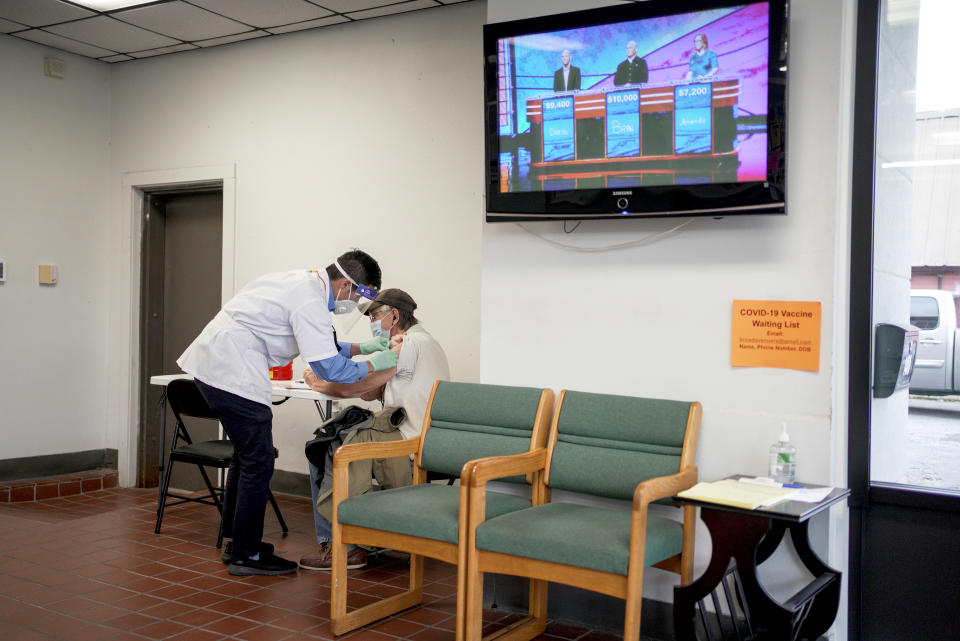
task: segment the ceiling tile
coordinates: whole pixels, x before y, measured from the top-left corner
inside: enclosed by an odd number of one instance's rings
[[[17,31],[22,30],[28,28],[21,24],[20,24],[0,18],[0,33],[9,33],[13,31]]]
[[[110,15],[120,20],[182,40],[189,41],[207,39],[240,33],[251,30],[249,26],[182,2],[176,1],[167,3],[151,5],[140,8],[116,12]]]
[[[273,34],[279,34],[325,26],[342,23],[351,21],[347,18],[339,15],[336,15],[325,18],[276,27],[266,29]]]
[[[199,48],[197,46],[189,43],[181,43],[181,44],[141,51],[134,52],[130,52],[129,55],[135,58],[143,58],[189,50],[195,49]]]
[[[434,0],[413,0],[409,2],[403,2],[361,11],[352,11],[348,14],[351,18],[360,19],[370,18],[439,6]]]
[[[95,12],[62,2],[58,0],[0,0],[0,17],[32,26],[42,26],[96,15]]]
[[[73,40],[68,38],[37,29],[26,31],[18,33],[14,36],[81,55],[95,58],[99,57],[112,55],[116,52],[104,49]]]
[[[195,48],[182,42],[186,41],[203,48],[399,13],[469,1],[465,0],[157,0],[145,6],[102,13],[77,6],[70,0],[0,0],[0,34],[32,34],[23,38],[111,63]],[[30,29],[40,25],[40,30]]]
[[[276,0],[266,3],[261,0],[191,0],[191,3],[217,13],[256,27],[271,27],[320,18],[331,15],[331,11],[302,0]]]
[[[338,12],[344,13],[374,8],[390,5],[397,4],[397,0],[313,0],[328,9]]]
[[[49,27],[49,31],[85,42],[94,44],[120,52],[140,51],[178,44],[175,40],[105,16]]]
[[[195,44],[201,47],[208,47],[261,37],[270,35],[267,31],[257,30],[234,35],[211,39],[209,40],[195,41]]]
[[[123,54],[118,54],[118,55],[103,57],[99,58],[101,61],[111,63],[133,60],[134,58],[130,56]]]

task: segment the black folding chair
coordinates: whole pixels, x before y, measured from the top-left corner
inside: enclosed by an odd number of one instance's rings
[[[166,390],[166,400],[176,419],[176,423],[165,472],[159,495],[155,533],[160,533],[163,516],[166,507],[187,502],[197,502],[216,506],[222,517],[222,506],[223,488],[212,483],[205,467],[228,469],[234,450],[233,443],[227,439],[193,442],[183,418],[188,417],[218,420],[217,415],[209,406],[192,379],[178,379],[170,382]],[[174,462],[193,464],[197,466],[208,490],[207,494],[197,495],[178,494],[168,491]],[[283,532],[289,532],[272,491],[267,494]],[[222,547],[222,527],[218,530],[217,548]],[[274,447],[275,458],[279,454]]]

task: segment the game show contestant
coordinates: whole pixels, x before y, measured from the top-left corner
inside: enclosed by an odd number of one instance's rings
[[[269,367],[286,364],[299,354],[322,379],[348,383],[358,381],[377,371],[394,368],[398,356],[388,349],[389,342],[381,338],[359,344],[337,343],[330,313],[347,313],[357,308],[360,299],[375,300],[381,281],[381,271],[376,261],[363,251],[355,250],[343,254],[323,271],[301,270],[268,274],[255,279],[227,302],[176,362],[183,371],[193,375],[197,386],[234,444],[234,454],[228,469],[222,512],[222,531],[227,543],[224,555],[232,575],[282,575],[296,572],[297,563],[274,555],[272,545],[262,542],[265,509],[274,468],[271,401],[272,387],[268,374]],[[375,353],[370,361],[356,362],[349,357],[362,353]]]
[[[396,369],[379,372],[357,383],[341,384],[320,381],[308,371],[304,373],[305,381],[315,390],[337,397],[358,397],[367,400],[381,400],[385,407],[402,407],[407,415],[395,431],[359,427],[344,439],[344,444],[351,442],[392,441],[417,437],[421,432],[434,381],[450,379],[447,357],[442,347],[414,316],[417,305],[410,295],[399,289],[386,289],[381,292],[366,312],[371,320],[371,332],[376,337],[389,337],[392,348],[400,351]],[[329,448],[325,456],[323,477],[319,489],[316,482],[320,470],[310,463],[311,488],[315,506],[314,517],[319,553],[301,558],[300,568],[325,571],[330,570],[331,562],[332,474],[333,448]],[[412,471],[409,460],[385,459],[383,471],[392,470],[385,484],[391,487],[407,486],[412,482]],[[348,570],[366,566],[366,554],[363,549],[350,546],[347,557]],[[368,479],[350,477],[350,486],[370,487],[368,470]],[[391,462],[396,462],[396,466],[387,466]]]
[[[553,89],[555,92],[576,90],[581,90],[581,76],[579,67],[571,65],[572,53],[568,50],[563,50],[561,57],[562,67],[555,71]]]
[[[635,84],[646,83],[648,79],[648,69],[645,60],[636,54],[637,48],[637,43],[631,39],[626,45],[626,59],[619,64],[616,71],[614,82],[615,85],[619,86],[627,84]]]
[[[717,74],[719,70],[718,59],[714,51],[708,49],[708,42],[706,34],[696,34],[694,41],[694,50],[690,57],[689,64],[689,69],[685,77],[688,80],[696,80],[713,76]]]

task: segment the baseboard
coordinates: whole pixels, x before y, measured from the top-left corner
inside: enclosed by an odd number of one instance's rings
[[[308,474],[279,470],[275,470],[270,485],[272,491],[276,493],[281,493],[307,497],[311,496],[310,483],[310,479]]]
[[[76,452],[71,452],[49,455],[4,459],[0,460],[0,482],[66,475],[102,468],[117,469],[118,453],[117,449],[101,449]]]

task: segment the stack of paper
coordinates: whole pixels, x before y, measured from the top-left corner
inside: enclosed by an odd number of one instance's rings
[[[725,479],[714,482],[700,482],[690,489],[680,492],[678,496],[685,498],[749,509],[768,506],[789,499],[796,493],[796,489],[774,487],[765,485],[744,483],[731,479]]]

